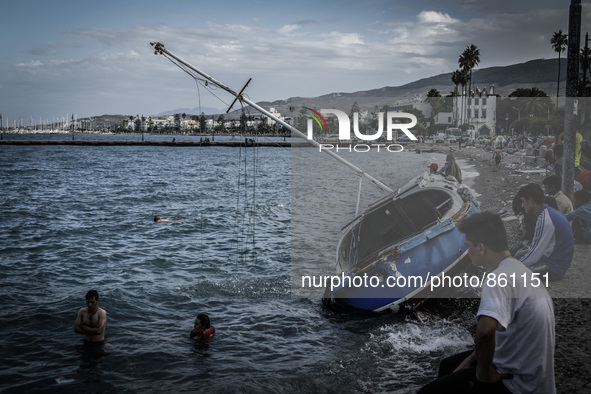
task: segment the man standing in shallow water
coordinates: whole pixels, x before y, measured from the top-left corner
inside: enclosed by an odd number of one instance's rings
[[[79,310],[74,328],[75,333],[84,334],[84,342],[96,343],[103,342],[107,319],[106,312],[104,309],[98,307],[99,299],[99,293],[95,290],[89,290],[86,295],[86,301],[87,307]]]

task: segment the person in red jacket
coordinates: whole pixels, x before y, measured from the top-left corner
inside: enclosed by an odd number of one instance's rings
[[[194,325],[194,329],[190,332],[190,337],[195,340],[207,339],[215,335],[215,327],[211,326],[209,316],[205,314],[199,314],[195,319]]]
[[[591,172],[590,170],[586,170],[579,173],[575,178],[575,180],[581,184],[584,190],[589,191],[591,186],[590,182]]]

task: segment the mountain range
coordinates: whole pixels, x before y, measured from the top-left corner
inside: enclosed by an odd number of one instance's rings
[[[273,101],[264,101],[256,103],[265,108],[273,107],[284,116],[288,116],[299,108],[306,107],[349,109],[355,101],[363,108],[368,109],[386,104],[393,106],[400,102],[412,100],[423,100],[430,89],[437,89],[443,97],[453,91],[455,87],[451,80],[451,72],[418,80],[404,85],[392,87],[388,86],[364,91],[350,92],[336,92],[316,97],[295,97]],[[556,97],[556,88],[558,76],[558,58],[554,59],[537,59],[526,62],[507,66],[499,66],[472,70],[472,88],[488,89],[494,84],[494,93],[503,96],[507,96],[516,89],[536,87],[547,93],[551,97]],[[182,108],[165,111],[153,116],[162,116],[183,113],[190,115],[199,115],[202,111],[207,115],[224,113],[226,109],[204,107],[200,108]],[[129,116],[115,115],[94,116],[96,122],[101,123],[100,118],[106,118],[102,122],[118,124]],[[561,96],[565,95],[566,77],[566,59],[561,59],[561,77],[560,82]],[[233,111],[230,115],[239,116],[238,111]]]
[[[295,97],[285,100],[278,100],[270,102],[258,102],[258,104],[266,108],[273,107],[279,112],[285,115],[297,108],[304,107],[348,109],[356,102],[363,108],[370,109],[377,105],[380,106],[386,103],[393,106],[401,102],[406,102],[414,100],[423,100],[431,89],[437,89],[444,96],[454,91],[455,86],[451,80],[452,73],[450,72],[418,80],[404,85],[392,87],[388,86],[376,89],[349,93],[345,92],[336,92],[313,98]],[[504,97],[519,88],[527,88],[536,87],[545,92],[551,97],[556,97],[556,89],[558,77],[558,58],[554,59],[537,59],[522,63],[506,66],[498,66],[473,70],[472,77],[472,89],[489,89],[494,85],[494,93]],[[560,96],[564,96],[566,83],[566,59],[561,59]]]
[[[181,108],[173,110],[170,110],[163,112],[157,114],[156,117],[160,117],[182,113],[194,115],[199,115],[203,113],[207,115],[219,114],[226,111],[225,110],[221,110],[217,108],[209,107],[197,107],[195,108]]]

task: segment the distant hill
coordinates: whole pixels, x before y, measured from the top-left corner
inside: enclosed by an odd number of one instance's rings
[[[558,75],[558,59],[538,59],[518,64],[506,66],[499,66],[473,70],[472,81],[472,86],[480,86],[494,84],[496,88],[501,88],[516,84],[521,85],[536,86],[539,84],[556,83]],[[447,86],[453,90],[455,85],[451,82],[451,78],[452,72],[421,79],[398,87],[387,87],[360,92],[348,93],[337,93],[338,95],[347,96],[380,97],[396,97],[402,92],[413,90],[429,90],[435,86]],[[561,59],[561,82],[566,80],[566,59]],[[320,97],[330,97],[336,95],[333,93]],[[444,95],[448,92],[440,92]]]
[[[352,92],[337,92],[315,97],[295,97],[270,102],[266,101],[256,103],[266,108],[272,107],[285,116],[289,116],[291,110],[298,112],[300,107],[307,106],[322,108],[350,108],[355,101],[366,108],[384,104],[384,98],[392,98],[390,105],[396,105],[396,100],[406,100],[411,99],[422,100],[430,89],[437,89],[444,96],[455,90],[451,78],[451,72],[421,79],[404,85],[394,87],[388,86],[364,91]],[[507,96],[516,89],[536,87],[544,91],[551,97],[555,97],[558,69],[558,58],[553,59],[539,59],[513,65],[474,69],[472,77],[472,86],[482,89],[494,85],[496,94]],[[202,111],[207,115],[223,114],[224,110],[208,107],[200,108],[183,108],[168,110],[152,116],[157,117],[185,113],[189,115],[199,115]],[[98,117],[93,117],[95,121],[110,124],[120,124],[122,120],[130,117],[123,115],[105,115]],[[562,58],[561,63],[561,96],[564,96],[566,76],[566,59]],[[235,111],[229,114],[238,116],[239,112]]]
[[[384,103],[384,98],[394,98],[393,104],[398,100],[425,98],[430,89],[437,89],[444,96],[453,91],[455,87],[451,80],[452,73],[450,72],[418,80],[404,85],[393,87],[388,86],[371,90],[354,92],[336,92],[313,98],[295,97],[285,100],[279,100],[271,102],[261,102],[257,104],[267,107],[274,107],[284,115],[289,114],[289,110],[303,106],[314,106],[318,108],[348,108],[356,101],[367,108],[374,105],[380,105]],[[503,96],[507,96],[516,89],[536,87],[544,91],[551,97],[555,97],[558,72],[558,58],[554,59],[539,59],[513,65],[474,69],[472,76],[472,86],[482,89],[494,85],[495,93]],[[561,63],[561,96],[563,96],[566,83],[566,59],[562,58]]]
[[[514,84],[529,84],[533,86],[539,84],[550,82],[555,83],[558,76],[558,59],[538,59],[519,64],[502,67],[493,67],[477,70],[473,74],[473,78],[476,83],[480,81],[487,83],[495,83],[497,86],[502,87]],[[561,83],[566,81],[566,73],[567,59],[561,58]],[[546,92],[550,94],[553,92]]]
[[[168,110],[160,113],[154,116],[158,117],[184,113],[192,115],[199,115],[203,112],[206,115],[210,115],[223,113],[224,111],[217,108],[209,107],[202,107],[200,108],[181,108],[172,110]]]

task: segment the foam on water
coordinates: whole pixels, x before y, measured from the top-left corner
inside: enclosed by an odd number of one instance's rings
[[[473,339],[470,333],[464,328],[454,323],[448,322],[444,320],[429,324],[418,324],[412,323],[390,326],[384,326],[381,330],[385,336],[383,339],[392,346],[395,351],[409,351],[415,353],[437,352],[452,349],[456,349],[463,346],[469,346],[473,343]]]

